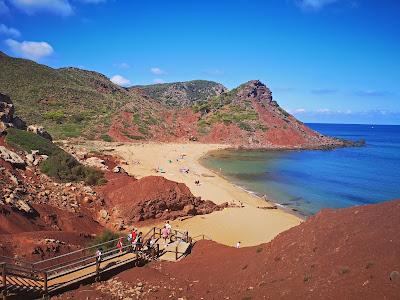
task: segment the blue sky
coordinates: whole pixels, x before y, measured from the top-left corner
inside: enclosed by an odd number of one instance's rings
[[[215,80],[230,88],[252,79],[260,79],[272,89],[274,97],[283,107],[305,122],[369,123],[400,124],[400,1],[324,0],[216,0],[189,1],[83,0],[0,0],[0,50],[12,56],[29,58],[53,67],[74,66],[101,72],[121,85],[129,85],[202,79]]]

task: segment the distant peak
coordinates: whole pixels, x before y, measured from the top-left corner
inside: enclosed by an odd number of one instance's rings
[[[272,102],[273,101],[272,94],[271,90],[263,83],[259,80],[251,80],[247,82],[238,87],[238,96],[246,97],[250,98],[254,98],[260,101]]]

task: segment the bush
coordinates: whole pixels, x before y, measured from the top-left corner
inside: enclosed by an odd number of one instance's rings
[[[50,156],[58,152],[60,149],[58,146],[36,134],[29,132],[13,128],[7,128],[7,135],[5,139],[8,144],[16,148],[30,152],[33,150],[39,150],[39,153]]]
[[[106,229],[106,230],[103,231],[101,235],[96,236],[89,244],[89,247],[104,243],[113,240],[118,239],[120,235],[112,231]],[[103,250],[103,252],[111,249],[116,247],[117,242],[113,243],[111,243],[104,245],[106,246],[101,246]]]
[[[102,136],[101,134],[101,139],[106,142],[112,142],[113,141],[111,137],[107,134],[103,134]]]
[[[61,182],[82,181],[89,185],[96,185],[104,183],[103,177],[103,173],[96,169],[84,166],[81,164],[73,157],[67,153],[60,149],[60,151],[56,154],[51,156],[46,160],[41,163],[40,167],[42,172],[52,177]]]
[[[60,123],[64,120],[65,116],[64,112],[62,110],[59,110],[55,111],[51,111],[47,112],[42,116],[46,119],[54,121],[58,123]]]
[[[49,156],[47,160],[43,161],[40,165],[41,171],[51,177],[58,181],[64,182],[77,181],[83,181],[87,184],[92,185],[104,184],[105,180],[102,172],[96,169],[85,166],[81,164],[72,156],[60,148],[55,144],[33,133],[12,128],[8,128],[6,139],[7,144],[25,151],[30,152],[33,150],[39,150],[39,154],[44,154]]]

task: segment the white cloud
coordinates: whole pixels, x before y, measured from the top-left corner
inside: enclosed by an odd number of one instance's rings
[[[322,109],[317,109],[316,112],[319,113],[329,113],[333,112],[329,109],[325,108],[320,108]]]
[[[131,81],[127,79],[120,75],[114,75],[110,80],[114,83],[121,86],[126,86],[131,85]]]
[[[130,67],[130,65],[128,63],[124,62],[116,64],[114,66],[120,69],[129,69]]]
[[[11,27],[8,27],[4,24],[0,24],[0,34],[8,35],[11,36],[18,37],[22,34],[16,29]]]
[[[157,67],[153,67],[149,70],[152,71],[150,72],[156,75],[161,75],[166,74],[164,73],[166,72],[161,69]]]
[[[9,13],[9,9],[5,2],[2,0],[0,0],[0,15],[4,14],[8,14]]]
[[[164,80],[160,78],[157,78],[153,80],[154,83],[159,84],[166,82]]]
[[[339,1],[340,0],[298,0],[297,2],[300,7],[307,10],[319,10],[323,8],[323,7],[327,5],[332,4]]]
[[[27,41],[19,42],[15,40],[11,39],[7,39],[5,42],[7,46],[11,49],[12,52],[23,57],[35,60],[51,55],[54,51],[51,45],[46,42],[39,42]]]
[[[68,0],[9,0],[13,5],[25,13],[30,15],[43,12],[52,13],[63,16],[69,16],[73,14],[73,9],[71,5]]]
[[[305,111],[307,110],[303,108],[300,108],[293,110],[294,115],[295,114],[299,114],[307,112]]]

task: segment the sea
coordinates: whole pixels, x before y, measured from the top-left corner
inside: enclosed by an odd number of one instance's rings
[[[400,126],[393,125],[359,125],[337,124],[314,124],[306,124],[313,129],[327,135],[350,140],[365,140],[366,146],[342,148],[331,150],[272,151],[225,150],[212,153],[202,159],[203,165],[219,173],[235,184],[250,192],[267,198],[279,205],[306,217],[312,215],[325,208],[339,208],[376,203],[400,198]]]

